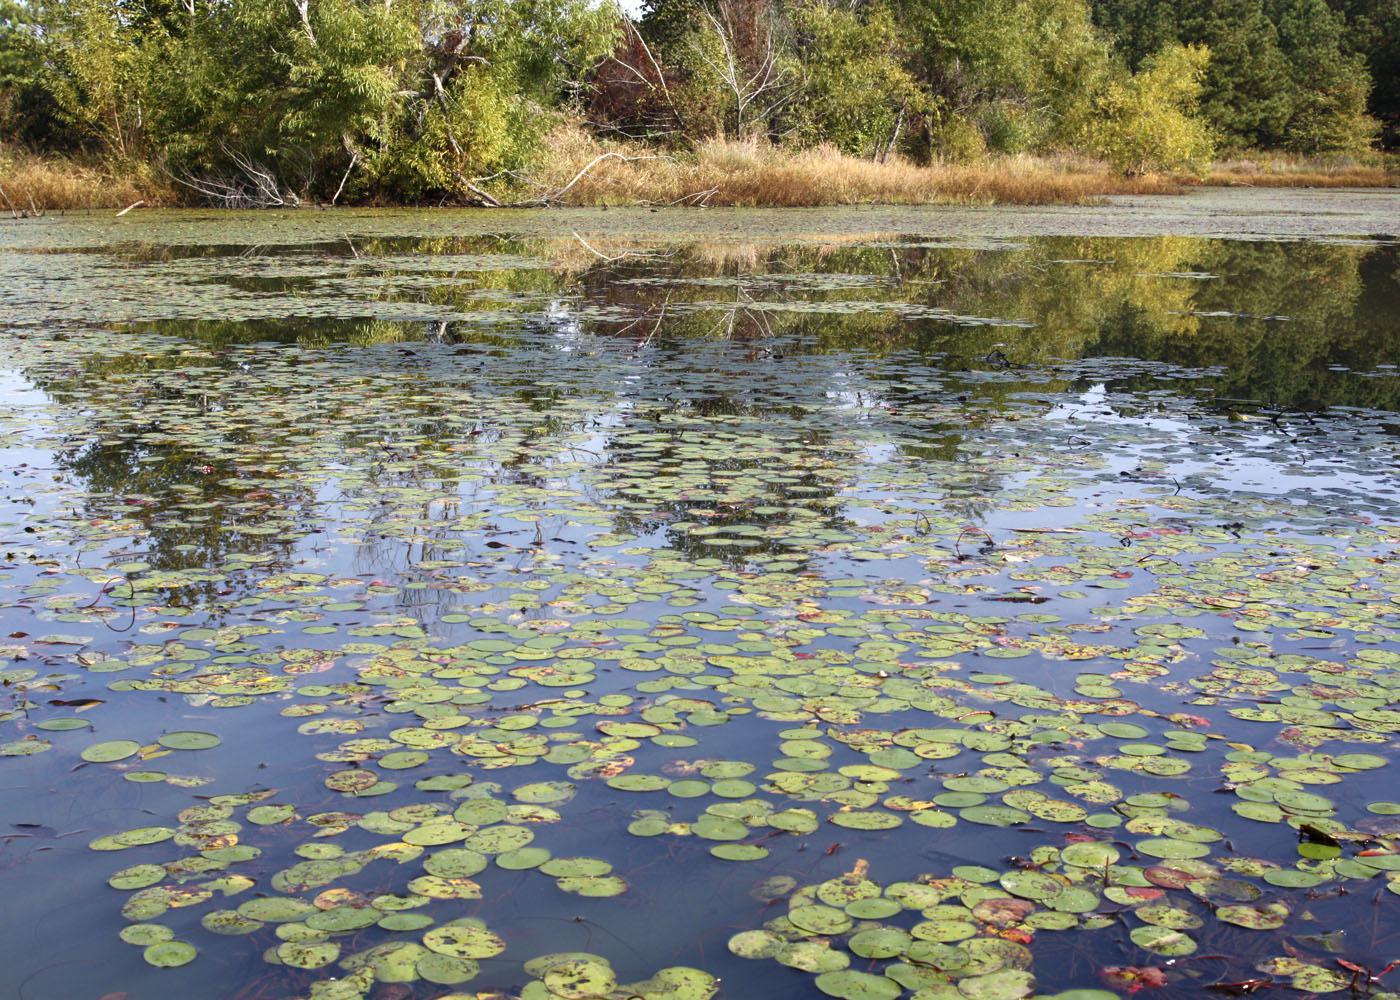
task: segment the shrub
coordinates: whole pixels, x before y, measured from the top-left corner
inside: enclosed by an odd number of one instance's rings
[[[799,138],[805,142],[829,142],[848,154],[872,156],[891,153],[907,116],[923,107],[916,81],[901,65],[895,24],[888,10],[877,5],[859,13],[815,0],[807,0],[792,11],[795,39],[790,64],[799,81],[799,95],[788,115]]]
[[[1085,144],[1125,173],[1138,174],[1161,170],[1202,170],[1214,151],[1209,128],[1196,112],[1210,53],[1204,47],[1170,45],[1145,62],[1139,72],[1111,83],[1097,100],[1095,117],[1086,127]]]

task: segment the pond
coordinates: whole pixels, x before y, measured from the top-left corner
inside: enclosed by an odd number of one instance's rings
[[[0,694],[0,995],[7,998],[429,1000],[442,997],[923,1000],[1397,994],[1400,951],[1400,482],[1400,224],[1400,196],[1373,196],[1370,215],[1230,223],[1210,194],[1188,207],[1041,212],[649,213],[342,213],[38,219],[0,231],[0,448],[4,449]]]

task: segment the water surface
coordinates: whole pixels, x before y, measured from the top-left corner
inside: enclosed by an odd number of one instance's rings
[[[848,215],[801,235],[729,212],[722,238],[687,235],[681,214],[630,236],[601,215],[462,226],[403,214],[172,218],[128,228],[65,219],[7,230],[0,241],[0,445],[5,451],[0,578],[0,879],[8,915],[0,949],[0,995],[24,998],[434,998],[451,996],[969,998],[1240,995],[1272,989],[1346,995],[1400,954],[1400,806],[1393,763],[1399,696],[1396,439],[1400,418],[1400,248],[1375,232],[1220,237],[1016,235],[1014,215],[991,228],[861,231]]]

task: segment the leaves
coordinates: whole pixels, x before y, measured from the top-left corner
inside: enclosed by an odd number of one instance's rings
[[[33,645],[2,670],[5,763],[16,787],[55,790],[7,834],[13,847],[71,832],[42,811],[119,792],[119,809],[91,809],[72,866],[126,930],[87,949],[176,945],[197,922],[202,955],[164,947],[160,961],[267,961],[273,989],[352,997],[397,984],[496,991],[522,960],[529,997],[626,991],[655,1000],[709,998],[728,960],[835,997],[1095,995],[1094,975],[1037,960],[1063,946],[1123,972],[1124,990],[1153,988],[1167,958],[1223,953],[1220,983],[1274,982],[1333,988],[1347,941],[1316,941],[1307,926],[1344,926],[1377,891],[1400,891],[1388,745],[1395,732],[1393,500],[1382,488],[1389,416],[1360,408],[1308,425],[1232,420],[1201,401],[1226,384],[1180,361],[1188,345],[1205,362],[1302,328],[1311,351],[1360,321],[1270,288],[1294,323],[1195,315],[1242,293],[1234,277],[1279,259],[1293,272],[1323,262],[1367,288],[1375,247],[1056,240],[1016,246],[880,239],[856,247],[783,249],[740,268],[689,248],[615,272],[569,263],[549,241],[356,239],[356,257],[314,241],[318,220],[296,220],[284,246],[251,254],[113,251],[41,255],[76,283],[94,262],[170,291],[149,309],[274,318],[44,340],[11,332],[15,363],[50,402],[0,414],[0,436],[55,455],[52,466],[16,468],[38,569],[3,578],[24,632],[89,635],[83,646]],[[726,925],[730,954],[667,969],[639,968],[603,931],[636,906],[660,947]],[[717,299],[738,281],[773,320],[752,342],[711,336]],[[326,324],[321,312],[450,315],[455,343],[417,340],[418,326]],[[1069,338],[1105,328],[1084,304],[1141,320],[1107,359]],[[671,296],[667,320],[646,345],[610,336],[654,295]],[[1329,494],[1244,489],[1230,468],[1236,461]],[[932,323],[949,358],[926,357],[915,334]],[[978,364],[1000,343],[1024,365]],[[326,341],[289,336],[293,312]],[[9,876],[33,888],[42,868],[23,863]],[[1034,333],[988,320],[1035,316]],[[1067,383],[1104,384],[1105,403]]]

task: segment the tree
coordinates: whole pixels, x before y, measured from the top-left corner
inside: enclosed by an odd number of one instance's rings
[[[790,60],[786,59],[787,41],[780,12],[770,0],[715,0],[700,7],[694,24],[669,49],[683,76],[681,101],[692,109],[689,119],[697,139],[713,134],[732,139],[750,139],[764,136],[777,137],[781,127],[779,114],[796,98],[798,80]]]
[[[1097,102],[1097,115],[1085,138],[1086,144],[1125,172],[1142,173],[1160,169],[1188,169],[1203,165],[1213,152],[1210,134],[1204,122],[1196,114],[1211,53],[1202,47],[1169,46],[1145,61],[1138,72],[1110,85]]]
[[[1287,56],[1280,47],[1277,29],[1258,0],[1189,0],[1178,8],[1179,25],[1178,40],[1183,44],[1204,46],[1210,50],[1211,60],[1203,82],[1201,109],[1227,148],[1280,146],[1297,101]]]
[[[158,26],[144,32],[137,24],[131,6],[116,0],[70,0],[48,3],[40,9],[40,35],[43,45],[46,81],[63,118],[104,151],[123,158],[137,159],[146,156],[147,84],[155,53],[163,47],[165,33]]]
[[[58,109],[45,83],[41,44],[36,17],[32,7],[17,0],[0,0],[0,136],[48,146],[65,145],[71,140],[58,119]]]
[[[1341,0],[1332,6],[1346,17],[1346,29],[1343,40],[1348,52],[1363,57],[1373,84],[1368,109],[1370,114],[1382,123],[1385,143],[1390,146],[1400,145],[1400,0]]]
[[[1352,152],[1369,148],[1379,130],[1379,124],[1366,113],[1371,82],[1362,55],[1345,50],[1345,17],[1329,8],[1323,0],[1270,0],[1271,16],[1278,29],[1281,50],[1287,54],[1294,97],[1293,112],[1284,130],[1283,141],[1290,148],[1304,153],[1341,151]]]
[[[800,89],[789,116],[798,139],[807,142],[828,142],[851,154],[885,157],[895,148],[907,116],[923,109],[918,84],[901,64],[896,26],[887,7],[870,6],[859,12],[817,0],[808,0],[794,9],[791,15],[794,41],[788,61]]]
[[[624,21],[615,50],[594,67],[587,77],[587,111],[589,123],[600,130],[619,133],[630,138],[673,142],[682,137],[687,127],[687,115],[676,98],[674,89],[681,81],[674,68],[664,65],[636,23],[627,17]]]
[[[206,196],[229,203],[283,203],[313,195],[335,198],[349,187],[364,197],[383,190],[414,199],[434,192],[469,193],[476,178],[518,168],[531,156],[572,81],[611,48],[618,16],[615,9],[578,0],[255,0],[168,3],[163,0],[69,0],[45,9],[43,37],[61,105],[76,124],[111,156],[160,162],[173,177]]]
[[[1210,48],[1211,59],[1203,85],[1201,108],[1225,148],[1290,148],[1304,153],[1362,149],[1368,146],[1377,127],[1367,116],[1366,103],[1371,87],[1363,53],[1355,47],[1344,15],[1329,7],[1326,0],[1095,0],[1095,19],[1115,34],[1131,66],[1137,67],[1152,48],[1167,40]],[[1397,4],[1400,0],[1354,0],[1359,4]]]
[[[910,50],[911,66],[925,92],[930,111],[925,135],[933,153],[946,152],[952,144],[976,150],[978,146],[1009,152],[1063,146],[1076,131],[1091,98],[1104,87],[1111,75],[1112,59],[1106,40],[1095,27],[1086,0],[895,0],[896,17]]]

